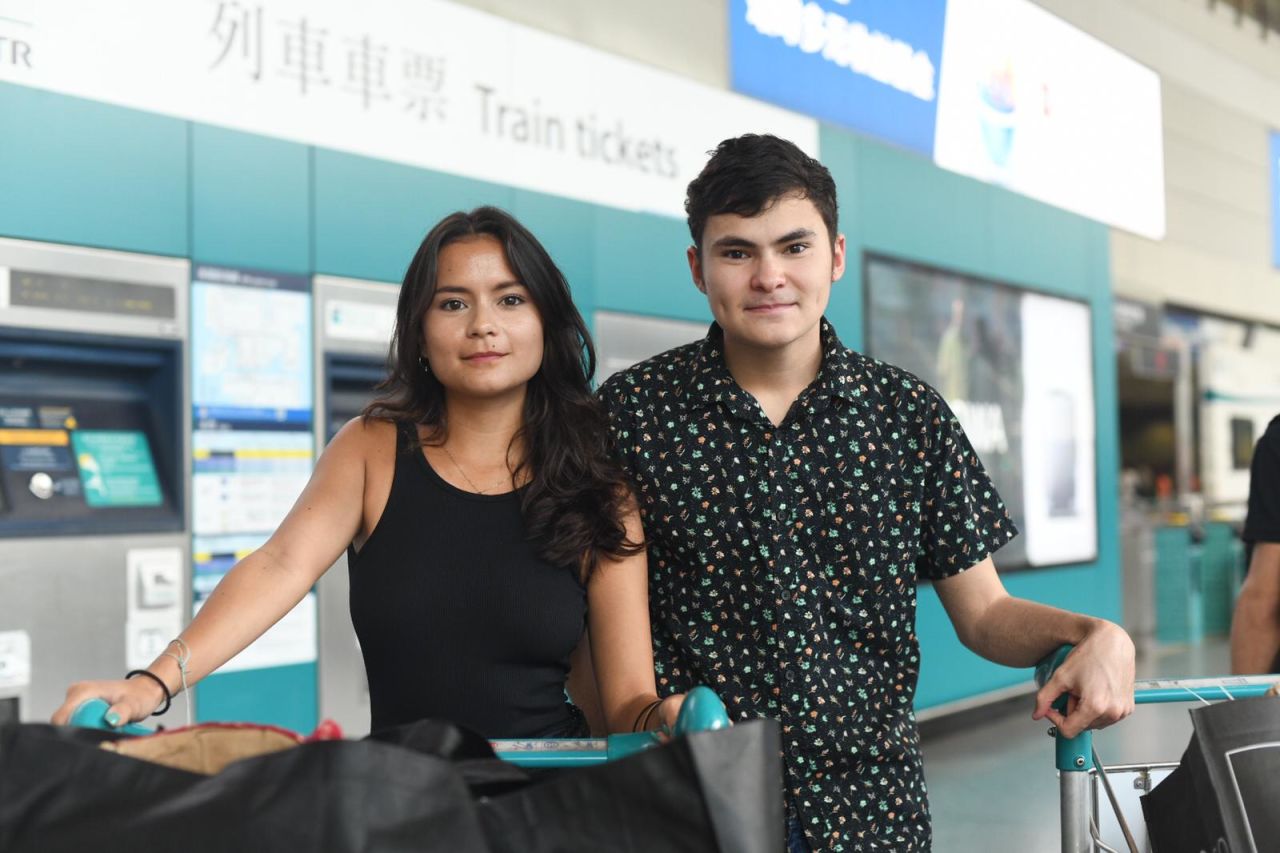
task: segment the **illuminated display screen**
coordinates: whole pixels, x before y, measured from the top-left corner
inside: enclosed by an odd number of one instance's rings
[[[211,422],[310,423],[313,403],[311,297],[305,277],[259,275],[200,266],[192,288],[192,400],[198,425]]]
[[[867,354],[910,371],[937,389],[950,405],[1022,534],[1004,547],[995,558],[1002,569],[1086,562],[1097,558],[1095,422],[1090,308],[1084,303],[885,258],[869,257],[866,262]]]
[[[171,319],[175,317],[175,298],[173,289],[169,287],[28,271],[14,269],[10,271],[10,285],[9,300],[12,306],[118,314]]]
[[[193,406],[192,469],[193,596],[196,613],[233,565],[262,544],[280,524],[311,477],[315,441],[311,430],[313,402],[312,298],[309,278],[260,271],[197,265],[192,279],[192,402]],[[219,670],[223,673],[315,661],[316,653],[315,595],[310,593],[290,613]]]
[[[70,434],[85,500],[92,507],[113,507],[158,506],[164,501],[147,439],[143,432],[132,430],[76,430]]]

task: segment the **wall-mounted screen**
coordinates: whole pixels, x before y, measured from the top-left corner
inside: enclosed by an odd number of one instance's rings
[[[950,405],[1022,533],[1002,549],[995,560],[1002,570],[1092,561],[1097,555],[1095,412],[1090,308],[1086,303],[884,257],[868,256],[865,261],[867,354],[910,371],[936,388]]]

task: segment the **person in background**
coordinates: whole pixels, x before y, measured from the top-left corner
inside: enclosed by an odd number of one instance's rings
[[[693,245],[686,252],[693,283],[706,297],[715,321],[705,339],[668,351],[609,378],[599,393],[609,412],[617,455],[632,479],[648,542],[651,616],[660,692],[679,692],[704,682],[721,694],[732,718],[771,717],[782,724],[789,851],[924,851],[931,847],[931,830],[913,703],[921,659],[915,627],[917,581],[931,580],[962,642],[976,653],[1006,666],[1029,667],[1065,642],[1076,648],[1036,697],[1035,718],[1049,718],[1067,736],[1118,721],[1133,708],[1134,648],[1127,634],[1113,623],[1012,597],[1005,591],[990,555],[1017,532],[957,420],[939,394],[911,374],[845,348],[824,316],[832,286],[846,270],[846,240],[837,228],[836,186],[827,169],[789,142],[770,136],[748,135],[722,142],[688,190],[686,208]],[[1065,714],[1050,706],[1065,693]]]
[[[1276,415],[1256,444],[1250,467],[1250,484],[1246,520],[1242,534],[1248,553],[1248,569],[1235,606],[1231,630],[1231,665],[1233,674],[1280,673],[1280,415]]]
[[[582,713],[565,699],[571,662],[594,659],[604,728],[616,732],[674,724],[681,696],[657,699],[650,646],[645,557],[637,511],[622,471],[610,457],[603,410],[591,392],[595,350],[563,276],[536,238],[501,209],[486,207],[447,216],[427,234],[407,270],[399,298],[390,372],[379,398],[335,436],[291,511],[267,542],[232,568],[182,635],[146,669],[119,680],[74,683],[52,721],[62,723],[85,699],[107,699],[111,726],[142,719],[244,649],[296,605],[345,549],[349,550],[351,613],[367,667],[374,731],[429,718],[449,720],[491,738],[577,736],[588,730]],[[596,706],[595,687],[576,691],[588,707]]]

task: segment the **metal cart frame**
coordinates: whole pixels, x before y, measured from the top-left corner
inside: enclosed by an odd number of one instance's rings
[[[1055,740],[1055,763],[1059,774],[1062,853],[1124,853],[1103,843],[1098,831],[1098,804],[1093,780],[1096,775],[1116,814],[1130,851],[1139,853],[1107,776],[1108,772],[1141,772],[1176,767],[1176,762],[1104,767],[1093,748],[1092,732],[1086,731],[1072,739],[1065,738],[1053,728],[1050,732]],[[1263,695],[1277,683],[1277,676],[1229,676],[1231,677],[1170,680],[1140,680],[1135,685],[1135,701],[1137,705],[1180,702],[1230,700]],[[1072,648],[1063,646],[1036,668],[1036,682],[1042,686],[1065,659]]]

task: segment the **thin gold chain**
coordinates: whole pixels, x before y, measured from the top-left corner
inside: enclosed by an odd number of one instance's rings
[[[479,494],[488,494],[488,490],[494,487],[481,488],[471,479],[453,455],[444,444],[439,445],[454,466],[464,479],[471,487],[473,491]],[[504,484],[505,480],[493,484],[496,486]]]

